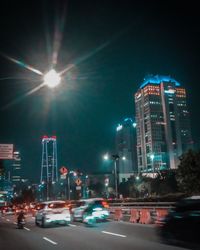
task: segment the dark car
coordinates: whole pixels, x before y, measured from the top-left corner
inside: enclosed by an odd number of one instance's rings
[[[189,243],[196,246],[196,244],[200,246],[200,236],[199,232],[200,228],[200,196],[191,196],[193,197],[186,198],[181,200],[175,204],[174,208],[170,210],[169,214],[165,217],[161,224],[159,229],[159,233],[162,239],[162,240],[166,240],[169,242],[181,243],[182,242]]]

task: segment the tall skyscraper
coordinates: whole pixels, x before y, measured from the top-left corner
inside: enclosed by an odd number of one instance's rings
[[[137,164],[136,143],[136,123],[130,118],[125,118],[122,123],[117,126],[116,137],[116,151],[119,156],[120,157],[118,162],[119,180],[121,182],[123,178],[131,177],[130,176],[130,175],[137,171]]]
[[[19,151],[14,151],[13,154],[13,159],[11,172],[10,170],[9,173],[8,179],[11,180],[14,185],[19,185],[21,181],[22,177],[21,174],[22,176],[21,161],[21,156]]]
[[[141,85],[135,96],[136,119],[137,127],[136,126],[137,134],[137,146],[138,168],[139,171],[154,171],[158,169],[176,169],[178,165],[179,159],[178,161],[179,156],[192,146],[192,140],[189,114],[186,99],[186,92],[185,88],[181,86],[181,84],[174,79],[168,76],[161,76],[157,75],[155,76],[148,76]]]
[[[42,142],[42,154],[41,173],[40,182],[48,183],[50,182],[52,183],[58,181],[57,156],[57,141],[56,136],[50,136],[52,137],[44,136],[43,135]]]

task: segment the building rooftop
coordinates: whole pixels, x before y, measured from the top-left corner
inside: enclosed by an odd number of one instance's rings
[[[150,83],[155,84],[160,84],[162,82],[174,82],[177,87],[180,86],[180,83],[178,82],[174,79],[169,76],[155,75],[156,76],[151,75],[146,77],[145,76],[144,80],[140,86],[140,88],[142,88],[148,84]]]

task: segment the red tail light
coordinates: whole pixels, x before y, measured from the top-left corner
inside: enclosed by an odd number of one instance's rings
[[[105,208],[109,208],[109,204],[105,201],[103,201],[102,204]]]

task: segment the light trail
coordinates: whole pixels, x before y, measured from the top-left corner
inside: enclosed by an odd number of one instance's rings
[[[22,96],[19,97],[7,104],[1,108],[1,110],[5,110],[14,105],[25,99],[25,98],[29,96],[40,89],[46,84],[43,83],[41,84],[33,89],[32,89]]]
[[[10,61],[15,63],[21,67],[25,68],[39,75],[43,75],[43,73],[39,70],[23,62],[9,56],[2,53],[1,54],[2,56],[7,59],[10,60]]]

